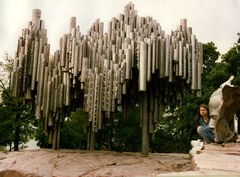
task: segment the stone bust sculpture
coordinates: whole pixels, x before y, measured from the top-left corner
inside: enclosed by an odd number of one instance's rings
[[[222,84],[221,85],[217,90],[213,92],[210,98],[209,102],[209,106],[210,116],[213,118],[214,122],[212,125],[215,131],[216,135],[216,142],[219,143],[223,143],[231,141],[235,141],[235,143],[237,139],[237,135],[238,134],[234,133],[234,117],[236,113],[236,112],[240,110],[240,88],[232,85],[231,83],[235,76],[231,76],[227,81]]]

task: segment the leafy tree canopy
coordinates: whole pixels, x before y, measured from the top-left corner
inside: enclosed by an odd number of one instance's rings
[[[33,138],[33,134],[35,130],[34,124],[35,120],[34,113],[32,110],[31,106],[27,105],[24,105],[22,100],[20,99],[22,98],[17,98],[13,97],[10,91],[5,89],[2,93],[1,95],[2,97],[2,101],[0,105],[0,137],[4,137],[0,139],[0,145],[5,146],[9,145],[11,147],[12,143],[14,143],[14,150],[18,150],[19,144],[24,143],[25,143],[30,139],[28,138]]]
[[[9,55],[5,52],[4,58],[4,62],[0,63],[1,74],[0,81],[0,98],[1,96],[0,105],[0,135],[1,139],[0,141],[0,145],[5,146],[9,145],[11,150],[12,143],[14,146],[14,150],[18,150],[20,144],[27,142],[29,138],[33,138],[33,134],[35,130],[35,118],[33,110],[31,105],[24,104],[23,99],[18,97],[14,97],[12,93],[6,85],[7,85],[9,79],[9,75],[12,70],[13,66],[13,61]]]

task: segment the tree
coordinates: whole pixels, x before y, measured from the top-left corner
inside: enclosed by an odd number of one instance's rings
[[[61,148],[72,149],[86,149],[87,142],[87,138],[86,121],[87,123],[86,117],[82,109],[77,109],[76,112],[72,112],[69,118],[67,118],[62,126],[61,131],[61,137],[60,146]]]
[[[97,132],[96,137],[96,142],[97,146],[96,149],[103,149],[112,150],[120,152],[139,152],[141,149],[141,129],[139,126],[140,122],[139,121],[139,108],[134,107],[136,108],[130,110],[126,117],[124,117],[124,111],[122,110],[117,110],[114,114],[114,119],[112,120],[103,120],[106,121],[106,122],[102,128]]]
[[[235,45],[234,45],[227,53],[222,56],[222,61],[226,66],[226,74],[227,72],[229,76],[232,75],[236,76],[235,77],[234,82],[235,80],[235,84],[239,85],[240,83],[240,52],[240,45],[239,43]]]
[[[12,73],[13,67],[13,60],[11,56],[9,56],[9,55],[6,51],[3,56],[3,61],[0,61],[0,79],[2,82],[2,84],[7,85],[9,84],[10,76],[11,71]]]
[[[6,146],[9,145],[11,149],[12,143],[14,144],[14,151],[17,151],[19,149],[19,145],[28,141],[29,138],[31,138],[35,129],[34,127],[34,123],[35,117],[31,105],[29,105],[23,104],[23,99],[18,97],[14,97],[12,93],[9,89],[9,88],[5,86],[6,80],[10,78],[8,78],[4,77],[0,79],[1,96],[0,109],[0,136],[1,138],[0,145]],[[10,73],[12,69],[13,63],[11,57],[10,58],[6,52],[5,57],[5,62],[2,62],[0,66],[1,66],[1,70],[7,73]]]
[[[203,45],[203,65],[202,84],[202,94],[201,98],[202,102],[208,104],[209,98],[213,92],[215,90],[219,87],[221,83],[225,81],[228,76],[226,74],[226,64],[222,63],[220,59],[220,54],[217,48],[213,42],[210,42]]]
[[[217,48],[213,42],[209,42],[205,44],[203,44],[203,65],[202,84],[202,95],[204,102],[208,103],[208,99],[211,93],[218,87],[219,87],[219,78],[222,78],[223,73],[225,73],[224,69],[225,67],[225,65],[219,62],[218,62],[220,55],[219,51],[217,51]]]
[[[125,121],[124,119],[123,112],[119,111],[117,111],[115,117],[115,121],[113,122],[114,126],[112,140],[112,150],[118,151],[133,152],[137,152],[141,150],[141,129],[139,126],[140,123],[139,118],[139,111],[137,107],[129,112],[128,116]]]
[[[182,106],[178,107],[172,106],[167,106],[164,112],[164,115],[160,121],[156,133],[155,139],[150,142],[150,147],[153,152],[185,152],[185,153],[189,151],[191,147],[190,142],[193,139],[197,139],[199,138],[196,131],[195,118],[197,112],[196,111],[201,100],[202,99],[197,97],[192,93],[190,89],[183,98],[183,102]]]
[[[34,114],[30,105],[24,105],[22,99],[13,97],[10,91],[4,88],[4,89],[1,94],[2,100],[0,107],[0,137],[4,137],[1,140],[0,144],[4,146],[9,145],[11,148],[12,142],[14,145],[14,151],[18,151],[20,143],[24,143],[30,140],[28,139],[33,137],[33,133],[35,129],[34,126]]]
[[[209,42],[205,44],[203,44],[203,77],[207,75],[208,75],[208,74],[212,69],[213,68],[214,68],[218,59],[219,59],[220,53],[221,52],[217,51],[217,48],[213,42]]]

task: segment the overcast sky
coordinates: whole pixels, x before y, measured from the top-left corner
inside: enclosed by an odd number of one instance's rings
[[[0,58],[1,60],[4,51],[8,52],[13,57],[17,46],[17,39],[21,34],[22,28],[27,27],[27,23],[32,19],[32,9],[38,8],[41,9],[42,13],[41,19],[45,21],[45,25],[48,32],[49,43],[51,44],[51,53],[57,49],[58,49],[59,39],[62,35],[69,32],[69,23],[72,16],[77,16],[77,23],[80,27],[80,30],[84,35],[98,17],[104,24],[104,28],[107,29],[108,23],[112,17],[116,17],[121,13],[123,13],[124,7],[126,5],[131,1],[127,0],[0,0]],[[240,0],[156,0],[132,0],[131,2],[134,4],[139,16],[151,16],[159,22],[163,30],[164,30],[169,34],[171,30],[175,30],[180,23],[181,19],[186,18],[188,21],[188,27],[192,27],[194,33],[200,42],[206,43],[212,41],[216,44],[221,54],[226,53],[234,44],[238,38],[237,33],[240,32]]]

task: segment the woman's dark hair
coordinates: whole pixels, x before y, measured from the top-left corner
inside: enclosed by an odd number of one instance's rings
[[[207,105],[205,104],[201,104],[198,109],[198,112],[196,118],[196,125],[199,126],[200,125],[199,120],[202,116],[201,116],[200,112],[200,108],[203,107],[207,110],[207,114],[209,114],[206,116],[210,117],[209,109]]]

